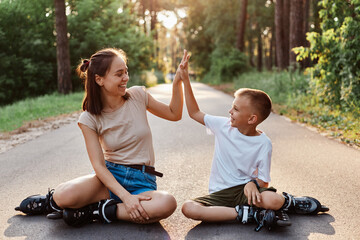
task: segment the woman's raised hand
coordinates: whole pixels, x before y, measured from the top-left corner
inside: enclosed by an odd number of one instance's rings
[[[185,48],[184,51],[183,57],[180,64],[179,65],[177,69],[174,81],[176,81],[183,80],[181,81],[187,80],[189,79],[188,70],[188,63],[190,56]]]

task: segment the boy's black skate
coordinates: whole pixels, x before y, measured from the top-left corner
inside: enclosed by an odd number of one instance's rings
[[[33,195],[26,198],[21,202],[19,206],[14,209],[17,211],[21,211],[26,214],[28,215],[32,215],[47,214],[54,211],[50,204],[50,199],[52,196],[54,192],[53,188],[52,190],[49,190],[48,194],[44,196],[45,195]]]
[[[281,226],[290,226],[291,224],[290,220],[288,216],[285,212],[281,211],[267,210],[259,208],[242,205],[239,205],[235,207],[235,208],[238,214],[237,219],[239,221],[243,223],[244,224],[249,222],[250,223],[256,223],[258,224],[256,228],[255,227],[255,231],[260,231],[262,227],[265,227],[269,229],[269,231],[272,227]]]
[[[117,201],[112,199],[108,199],[104,200],[99,201],[101,202],[91,204],[81,208],[77,209],[72,209],[68,208],[63,211],[63,220],[69,225],[75,227],[79,227],[91,222],[98,221],[105,223],[110,223],[114,219],[108,219],[106,215],[105,214],[109,209],[109,207],[112,212],[116,211],[117,205],[116,207]],[[107,208],[107,210],[104,209]]]
[[[317,199],[310,197],[304,196],[306,197],[295,197],[283,191],[283,195],[285,199],[285,203],[283,209],[284,210],[290,213],[302,214],[315,215],[320,212],[325,212],[329,211],[329,208],[321,204]]]

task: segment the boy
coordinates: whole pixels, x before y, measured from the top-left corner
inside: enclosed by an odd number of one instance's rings
[[[236,219],[244,223],[249,222],[256,222],[259,226],[254,230],[259,231],[262,226],[270,227],[275,225],[288,227],[291,223],[285,211],[306,214],[315,214],[321,211],[328,211],[316,199],[307,197],[296,198],[286,193],[282,195],[276,193],[276,189],[267,186],[270,181],[270,171],[272,148],[271,140],[256,127],[269,116],[272,106],[270,97],[263,91],[252,89],[240,89],[236,91],[232,107],[229,111],[230,118],[208,115],[200,110],[193,94],[188,74],[188,65],[181,66],[180,71],[184,86],[186,103],[189,115],[193,119],[209,128],[215,134],[215,149],[209,183],[209,195],[186,201],[182,207],[182,211],[185,216],[194,220],[211,221],[227,221]]]

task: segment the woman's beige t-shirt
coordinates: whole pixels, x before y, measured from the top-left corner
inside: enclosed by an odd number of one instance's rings
[[[78,124],[82,124],[87,126],[98,134],[100,143],[103,150],[105,160],[115,163],[128,165],[131,164],[137,164],[154,166],[154,154],[151,131],[148,123],[146,110],[148,103],[148,94],[146,91],[145,87],[135,86],[127,90],[130,96],[120,108],[113,112],[109,113],[102,112],[100,115],[94,115],[86,111],[81,114],[78,121]]]

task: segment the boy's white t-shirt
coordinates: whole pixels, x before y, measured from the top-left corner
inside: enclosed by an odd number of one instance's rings
[[[215,116],[206,114],[204,117],[205,126],[210,129],[215,136],[215,147],[211,171],[209,183],[209,192],[211,193],[235,186],[247,183],[252,179],[258,178],[265,182],[270,182],[270,170],[272,150],[271,140],[270,140],[263,131],[260,136],[247,136],[242,134],[238,129],[231,126],[230,118]]]

